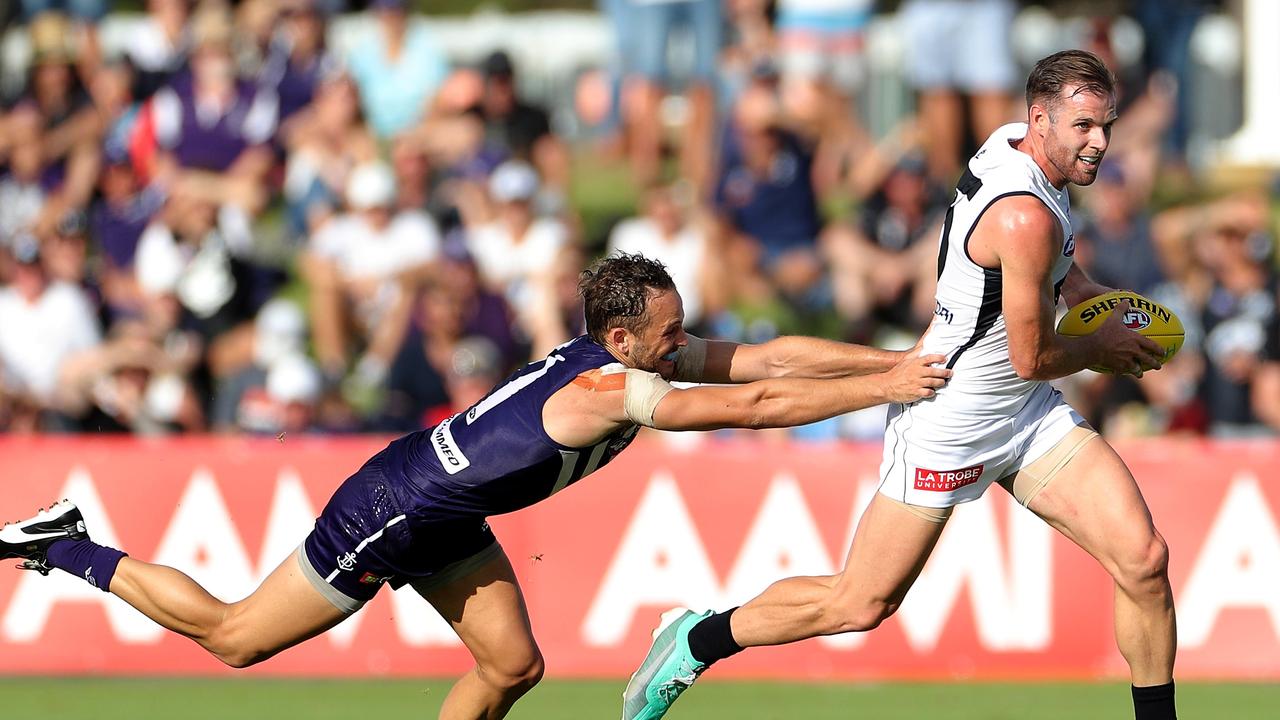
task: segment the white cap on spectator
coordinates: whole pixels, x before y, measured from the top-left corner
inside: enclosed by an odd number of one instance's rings
[[[346,200],[349,207],[354,210],[364,210],[389,206],[395,200],[395,178],[393,172],[386,164],[374,162],[356,167],[352,172],[346,187]]]
[[[527,163],[520,161],[507,161],[496,168],[490,177],[489,184],[489,192],[494,201],[503,203],[508,202],[531,200],[537,194],[539,187],[539,179],[535,170]]]
[[[318,402],[322,389],[322,378],[318,367],[303,355],[294,353],[286,355],[276,360],[268,371],[266,381],[266,392],[273,401],[284,403],[299,402],[309,404]]]
[[[294,302],[281,298],[277,298],[267,302],[259,311],[254,323],[254,359],[261,367],[268,367],[285,355],[302,353],[305,348],[306,320],[300,308]]]

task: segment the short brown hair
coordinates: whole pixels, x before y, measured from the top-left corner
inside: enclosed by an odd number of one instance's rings
[[[1037,103],[1052,110],[1058,106],[1063,88],[1075,86],[1075,93],[1088,92],[1103,95],[1114,95],[1116,82],[1115,76],[1097,56],[1085,50],[1067,50],[1050,55],[1038,61],[1027,79],[1026,88],[1026,100],[1028,108]]]
[[[579,289],[584,301],[584,309],[587,331],[591,338],[603,345],[609,328],[622,327],[634,333],[644,328],[648,320],[645,313],[648,301],[654,294],[675,288],[674,282],[662,263],[637,254],[620,253],[601,260],[593,267],[581,272]]]

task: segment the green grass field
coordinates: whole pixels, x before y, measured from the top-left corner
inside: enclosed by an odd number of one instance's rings
[[[405,681],[293,680],[233,679],[228,680],[0,678],[0,705],[6,717],[38,717],[42,720],[292,720],[373,720],[381,717],[433,719],[450,683],[442,680]],[[683,698],[668,717],[672,720],[837,720],[1107,720],[1132,718],[1127,686],[1119,684],[1071,683],[1035,684],[871,684],[867,685],[704,682]],[[552,720],[618,718],[622,681],[546,681],[521,701],[510,715],[511,719]],[[1179,684],[1179,717],[1212,720],[1269,720],[1280,717],[1280,684],[1205,684]]]

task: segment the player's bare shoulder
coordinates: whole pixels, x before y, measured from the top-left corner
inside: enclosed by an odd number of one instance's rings
[[[970,257],[981,266],[996,269],[1010,262],[1023,261],[1037,265],[1050,266],[1062,245],[1062,227],[1057,217],[1039,197],[1031,194],[1019,194],[1001,198],[993,202],[976,224],[968,246]]]
[[[543,424],[549,436],[562,444],[572,447],[587,446],[606,436],[628,422],[624,408],[627,373],[623,371],[611,371],[606,368],[595,368],[581,373],[550,396],[543,407]]]

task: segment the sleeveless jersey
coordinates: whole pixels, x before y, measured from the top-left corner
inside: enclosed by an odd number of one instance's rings
[[[934,397],[911,407],[917,421],[943,427],[956,427],[984,419],[1007,418],[1018,412],[1041,382],[1020,379],[1011,364],[1002,305],[1002,272],[977,265],[969,256],[969,240],[980,219],[997,200],[1018,195],[1030,195],[1039,199],[1054,213],[1062,227],[1063,245],[1051,270],[1055,299],[1072,262],[1075,246],[1069,215],[1069,194],[1054,187],[1032,158],[1009,144],[1024,137],[1029,127],[1023,122],[999,127],[971,160],[957,187],[956,197],[945,218],[938,258],[938,282],[934,320],[923,342],[923,352],[944,354],[954,375]]]
[[[454,415],[434,427],[398,438],[384,452],[383,462],[388,482],[395,483],[413,502],[412,514],[428,520],[508,513],[539,502],[605,465],[631,442],[639,428],[633,424],[589,448],[572,448],[557,443],[547,434],[542,421],[543,406],[549,397],[582,373],[596,368],[623,367],[608,351],[587,336],[581,336],[553,350],[546,358],[521,368],[465,412]]]

